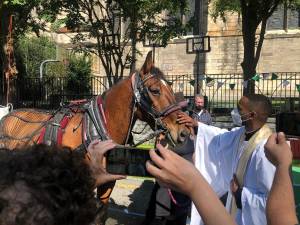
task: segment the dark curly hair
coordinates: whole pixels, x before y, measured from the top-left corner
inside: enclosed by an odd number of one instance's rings
[[[91,224],[94,220],[97,213],[97,205],[93,190],[94,189],[95,181],[91,175],[88,165],[85,162],[83,153],[75,152],[65,148],[51,147],[43,145],[36,145],[24,150],[17,150],[11,151],[4,149],[0,150],[0,224],[11,224],[15,225],[20,224],[24,225],[28,224],[59,225],[80,225]]]

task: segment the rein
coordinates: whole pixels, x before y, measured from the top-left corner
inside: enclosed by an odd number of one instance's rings
[[[180,203],[177,201],[172,193],[171,189],[168,188],[167,191],[169,196],[171,200],[176,206],[181,207],[186,207],[190,205],[191,204],[190,201],[188,201],[184,203]]]

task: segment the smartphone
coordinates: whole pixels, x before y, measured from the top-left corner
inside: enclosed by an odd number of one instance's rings
[[[124,148],[117,148],[110,150],[107,155],[107,164],[106,168],[107,172],[111,173],[112,174],[119,174],[133,176],[152,177],[152,175],[147,172],[146,167],[146,161],[150,159],[149,152],[150,151],[146,149]]]
[[[300,137],[300,113],[298,112],[283,112],[276,115],[276,131],[279,132],[281,132],[280,131],[285,133],[287,137]]]

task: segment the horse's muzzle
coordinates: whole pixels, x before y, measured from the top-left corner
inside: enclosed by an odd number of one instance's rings
[[[180,134],[179,132],[177,143],[181,144],[182,142],[183,144],[190,135],[190,132],[189,132],[185,129],[181,131],[180,130]]]

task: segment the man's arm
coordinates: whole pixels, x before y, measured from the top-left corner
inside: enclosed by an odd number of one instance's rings
[[[158,181],[163,186],[185,193],[191,198],[203,220],[206,225],[217,225],[222,224],[231,225],[235,224],[234,220],[227,212],[217,196],[198,170],[191,163],[169,150],[157,144],[160,156],[153,150],[150,151],[150,156],[154,164],[148,161],[146,165],[148,172],[152,174]]]
[[[267,202],[267,210],[266,210],[268,225],[293,225],[298,223],[295,211],[295,206],[294,197],[291,179],[289,174],[289,170],[292,162],[292,153],[290,148],[286,141],[285,137],[283,133],[278,133],[278,135],[274,134],[270,136],[265,146],[265,152],[266,156],[272,164],[276,166],[276,170],[275,175],[270,193]]]

